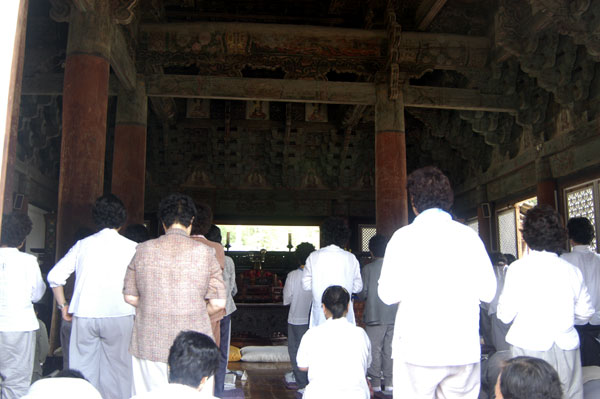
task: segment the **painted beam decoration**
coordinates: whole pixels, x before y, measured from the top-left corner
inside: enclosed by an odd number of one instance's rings
[[[329,72],[352,73],[362,76],[371,76],[384,68],[387,58],[388,46],[386,32],[381,30],[366,30],[323,27],[241,23],[174,23],[170,24],[144,24],[140,26],[140,37],[137,56],[140,63],[168,66],[196,66],[199,75],[242,76],[241,72],[245,67],[272,69],[281,68],[286,79],[310,78],[324,80]],[[411,76],[421,76],[426,70],[445,69],[485,68],[490,46],[488,38],[480,37],[414,32],[403,32],[397,44],[398,60],[401,71]]]

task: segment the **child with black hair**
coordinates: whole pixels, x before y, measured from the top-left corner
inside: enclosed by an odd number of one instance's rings
[[[371,361],[370,342],[368,337],[363,329],[354,325],[346,319],[350,302],[350,296],[346,289],[340,286],[329,286],[322,295],[322,308],[326,318],[324,323],[308,330],[303,337],[298,350],[297,359],[298,368],[303,371],[307,371],[309,383],[306,387],[303,399],[335,397],[350,399],[370,399],[370,393],[366,378],[367,369]]]

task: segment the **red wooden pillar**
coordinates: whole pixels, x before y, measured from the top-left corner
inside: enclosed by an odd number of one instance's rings
[[[112,192],[122,200],[126,207],[128,214],[128,224],[143,223],[144,219],[144,204],[146,152],[147,102],[144,80],[138,79],[136,89],[130,93],[121,87],[118,99],[113,158],[112,183]]]
[[[71,11],[67,47],[67,55],[64,76],[62,134],[57,220],[57,258],[62,257],[72,244],[75,232],[82,226],[92,227],[91,206],[97,197],[103,193],[108,95],[109,66],[111,30],[108,8],[110,2],[95,0],[92,9],[82,12],[73,7]]]
[[[375,145],[376,222],[377,232],[390,237],[399,228],[408,223],[408,201],[406,187],[407,175],[404,112],[403,98],[401,90],[397,100],[389,100],[387,85],[377,85],[377,99],[375,115],[375,126],[376,130]]]
[[[538,204],[546,204],[551,206],[556,209],[557,206],[556,201],[556,192],[557,188],[556,181],[553,177],[550,164],[548,158],[540,158],[536,160],[536,171],[537,183],[536,192]]]

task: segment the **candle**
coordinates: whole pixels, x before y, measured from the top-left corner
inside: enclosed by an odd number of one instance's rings
[[[291,246],[292,244],[292,233],[288,233],[288,245]]]
[[[230,244],[230,232],[227,232],[226,239],[226,245],[229,246]]]

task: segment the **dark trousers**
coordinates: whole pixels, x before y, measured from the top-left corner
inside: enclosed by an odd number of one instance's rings
[[[224,390],[224,382],[228,363],[230,340],[230,334],[231,318],[229,314],[220,320],[220,356],[219,367],[215,376],[215,382],[214,395],[219,398],[222,397]]]
[[[303,325],[294,325],[288,323],[288,350],[293,371],[295,379],[299,389],[304,388],[308,383],[308,379],[307,372],[300,371],[298,368],[296,358],[298,350],[301,340],[303,336],[309,328],[309,324]]]
[[[595,325],[588,324],[584,325],[574,325],[579,335],[580,343],[580,349],[582,366],[600,366],[600,344],[596,338],[600,336],[600,325]]]

